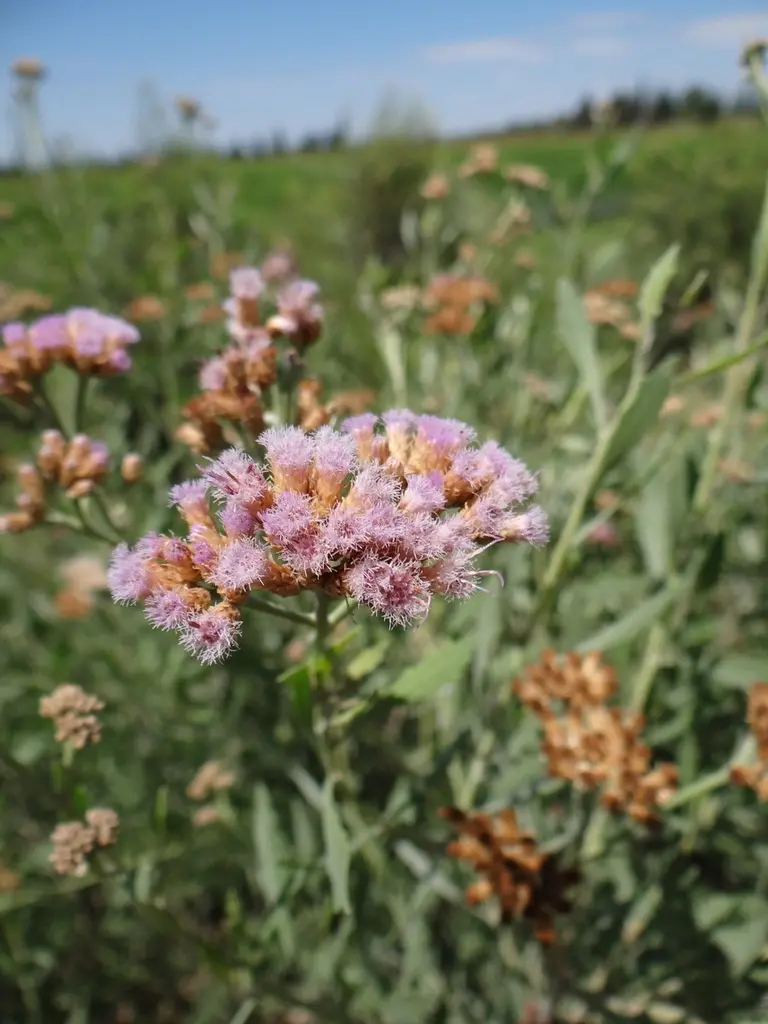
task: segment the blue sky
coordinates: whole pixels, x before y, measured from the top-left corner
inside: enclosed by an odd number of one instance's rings
[[[739,84],[738,51],[746,39],[768,34],[768,6],[741,0],[648,0],[628,6],[596,0],[539,0],[538,4],[513,0],[333,0],[325,4],[303,0],[0,0],[0,65],[6,67],[18,56],[37,56],[51,70],[40,97],[48,137],[68,140],[79,151],[111,153],[137,144],[140,82],[151,83],[153,92],[167,102],[180,93],[196,96],[218,121],[215,137],[222,142],[266,136],[279,127],[292,139],[309,130],[327,128],[343,113],[357,130],[364,130],[383,95],[392,91],[424,101],[444,133],[496,125],[566,110],[584,93],[598,94],[638,84],[677,87],[696,81],[734,91]],[[0,118],[0,159],[9,158],[13,138],[9,100]]]

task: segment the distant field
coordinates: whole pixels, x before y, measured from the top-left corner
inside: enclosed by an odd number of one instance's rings
[[[126,258],[131,264],[133,287],[141,287],[142,237],[155,230],[157,217],[176,216],[180,232],[188,229],[186,211],[204,202],[222,205],[238,246],[259,250],[286,236],[303,255],[307,271],[318,275],[332,293],[349,295],[350,268],[339,265],[348,248],[351,185],[368,150],[359,148],[339,152],[296,154],[253,160],[230,160],[208,155],[172,161],[158,167],[140,166],[69,168],[49,175],[0,178],[0,202],[14,209],[12,215],[0,224],[0,279],[16,287],[35,287],[67,302],[73,274],[72,262],[85,257],[78,255],[107,244],[99,231],[132,237]],[[718,181],[755,178],[768,159],[768,135],[753,121],[726,121],[709,127],[681,124],[639,132],[622,131],[602,140],[598,148],[603,156],[625,141],[632,154],[600,199],[596,212],[599,220],[634,224],[632,203],[646,195],[651,201],[672,186],[686,192],[686,180],[693,175],[708,194],[716,191]],[[587,132],[550,131],[494,139],[503,162],[531,163],[548,172],[562,194],[577,195],[585,180],[594,138]],[[472,143],[466,139],[437,143],[433,151],[433,165],[450,172],[464,159]],[[547,245],[541,234],[536,243]]]

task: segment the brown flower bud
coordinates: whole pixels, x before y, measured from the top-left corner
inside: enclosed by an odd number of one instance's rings
[[[121,475],[123,480],[127,483],[131,484],[140,480],[143,474],[143,461],[139,455],[135,453],[129,453],[124,456],[121,465]]]

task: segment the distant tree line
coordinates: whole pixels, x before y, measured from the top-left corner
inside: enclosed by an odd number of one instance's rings
[[[611,122],[623,126],[643,123],[657,125],[677,121],[688,121],[703,124],[712,123],[725,116],[746,116],[759,113],[757,99],[751,91],[744,90],[734,98],[725,97],[706,87],[694,85],[678,92],[664,89],[656,90],[638,89],[632,92],[622,91],[616,93],[602,103]],[[555,124],[577,128],[587,127],[592,123],[596,104],[594,99],[585,96],[572,113],[556,120]]]

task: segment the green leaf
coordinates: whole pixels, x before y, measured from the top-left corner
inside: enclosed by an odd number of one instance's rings
[[[640,315],[641,328],[645,330],[658,318],[661,313],[664,299],[677,270],[680,250],[680,244],[673,244],[666,251],[655,263],[642,283],[638,300]]]
[[[560,279],[557,284],[556,301],[557,328],[560,339],[571,357],[578,371],[581,382],[589,397],[597,427],[601,430],[607,420],[601,367],[597,351],[595,329],[588,321],[581,298],[573,284],[565,279]]]
[[[350,680],[358,681],[364,678],[374,671],[382,662],[390,645],[390,639],[386,638],[360,652],[350,661],[346,668],[345,673]]]
[[[578,645],[577,650],[583,652],[594,650],[605,651],[633,640],[659,620],[679,592],[682,585],[681,581],[677,581],[664,590],[643,602],[618,621],[603,629]]]
[[[229,1024],[246,1024],[258,1006],[258,1002],[255,998],[251,997],[244,1002],[232,1018]]]
[[[741,893],[724,894],[712,893],[699,896],[692,901],[692,913],[697,927],[703,931],[709,932],[714,927],[735,914],[742,899]]]
[[[277,900],[282,887],[278,853],[276,847],[276,839],[279,834],[277,821],[269,791],[263,783],[255,785],[252,818],[252,834],[254,850],[256,855],[255,874],[262,892],[271,904]]]
[[[444,642],[440,647],[426,655],[421,661],[405,670],[399,677],[383,694],[409,702],[415,702],[433,697],[444,684],[457,681],[469,662],[474,645],[472,636],[460,640]]]
[[[768,275],[768,181],[767,179],[759,224],[753,240],[750,274],[750,287],[754,287],[759,295]]]
[[[663,891],[660,884],[656,883],[643,891],[631,908],[622,927],[621,937],[623,942],[630,945],[636,942],[639,937],[645,930],[661,904],[663,897]]]
[[[324,863],[331,885],[333,907],[335,911],[347,914],[351,913],[348,878],[351,853],[349,839],[339,814],[334,795],[334,781],[330,778],[326,778],[323,788],[321,808],[322,827],[325,849]]]
[[[714,681],[726,687],[749,689],[754,683],[768,678],[768,656],[757,654],[753,655],[735,655],[724,658],[713,668],[712,677]]]
[[[641,494],[635,518],[635,529],[650,578],[654,580],[664,580],[673,572],[673,544],[670,494],[669,492],[670,482],[666,475],[657,473],[646,485]]]
[[[614,427],[604,461],[604,469],[608,468],[628,454],[639,443],[650,428],[656,424],[660,410],[669,391],[670,379],[666,368],[661,367],[643,380],[634,398],[624,409]]]
[[[696,588],[698,592],[709,589],[718,582],[724,564],[726,545],[726,536],[724,532],[720,532],[709,539],[704,560],[698,574]]]
[[[712,934],[712,940],[727,958],[733,977],[740,977],[761,956],[768,940],[768,915],[764,912],[742,922],[720,926]]]

